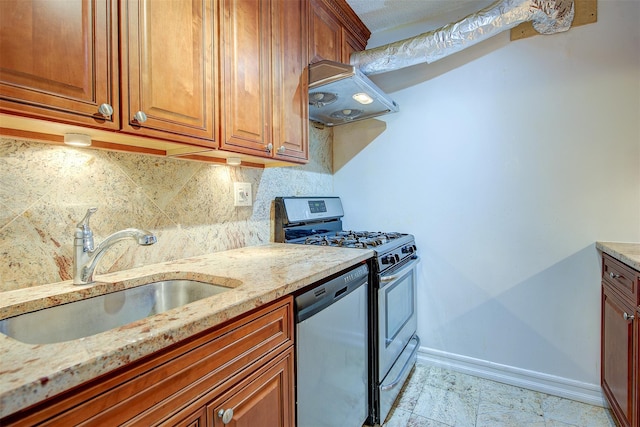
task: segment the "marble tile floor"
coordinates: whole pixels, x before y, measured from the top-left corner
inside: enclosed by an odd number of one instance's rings
[[[441,368],[418,363],[411,374],[383,427],[576,427],[616,427],[615,423],[608,409],[496,382]]]

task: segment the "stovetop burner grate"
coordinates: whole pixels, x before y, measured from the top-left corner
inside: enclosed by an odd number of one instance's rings
[[[390,233],[378,232],[356,231],[336,231],[338,232],[323,234],[312,234],[306,237],[301,243],[309,245],[316,245],[335,246],[355,248],[374,248],[386,244],[392,240],[400,238],[403,234],[394,232]]]

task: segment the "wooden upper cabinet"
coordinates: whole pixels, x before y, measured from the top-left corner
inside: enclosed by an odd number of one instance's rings
[[[349,64],[351,52],[360,51],[364,49],[370,36],[370,31],[353,11],[345,0],[311,0],[309,50],[309,64],[325,59]]]
[[[332,50],[332,60],[360,46],[360,39],[354,34],[343,35],[343,18],[332,18],[332,9],[310,11],[309,0],[0,0],[0,112],[118,131],[150,138],[143,143],[162,147],[165,141],[176,142],[174,154],[196,153],[215,149],[296,163],[308,162],[308,74],[306,67],[315,48]],[[99,136],[105,141],[122,143],[114,133],[106,132]],[[316,36],[309,35],[309,22],[316,22]],[[104,110],[114,109],[107,118],[99,112]],[[54,135],[60,128],[49,128]],[[330,32],[322,26],[330,23]]]
[[[62,1],[40,0],[1,0],[0,8],[0,111],[99,128],[119,129],[117,33],[117,5],[115,0],[70,0]],[[108,104],[114,112],[107,116],[100,114],[99,109],[102,104]]]
[[[350,63],[350,57],[352,53],[363,50],[363,48],[359,41],[354,37],[352,33],[348,31],[344,28],[342,28],[342,41],[341,62],[346,63]]]
[[[221,0],[221,89],[223,129],[221,143],[221,149],[265,157],[273,157],[287,161],[304,162],[308,161],[308,117],[307,80],[308,0],[292,1],[272,0]]]
[[[312,0],[312,8],[310,16],[310,24],[309,63],[314,63],[324,59],[339,62],[341,61],[342,38],[340,22],[323,6],[322,0]]]
[[[198,144],[205,146],[215,146],[217,117],[214,93],[215,89],[215,39],[214,0],[128,0],[122,3],[121,27],[122,47],[122,81],[123,131],[155,137]],[[146,121],[141,115],[136,116],[141,111],[146,117]]]
[[[308,55],[308,28],[309,4],[307,0],[297,1],[273,1],[272,6],[272,54],[273,84],[273,98],[272,131],[274,156],[283,160],[296,161],[308,161],[308,127],[309,123],[308,106],[308,76],[306,59]]]
[[[266,151],[266,145],[270,142],[271,108],[270,102],[271,82],[268,35],[270,35],[269,2],[252,0],[221,0],[220,30],[222,51],[221,78],[221,88],[223,133],[220,148],[252,154],[263,155]]]

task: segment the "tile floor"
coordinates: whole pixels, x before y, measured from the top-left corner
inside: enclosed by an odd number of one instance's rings
[[[383,427],[568,427],[615,427],[615,423],[607,409],[496,382],[436,367],[417,364],[403,389]]]

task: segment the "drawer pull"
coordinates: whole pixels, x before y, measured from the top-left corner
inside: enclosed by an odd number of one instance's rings
[[[612,272],[611,273],[610,271],[609,276],[612,279],[616,279],[620,277],[622,277],[618,274],[616,274]]]
[[[232,419],[234,414],[232,408],[226,410],[222,409],[221,408],[218,412],[218,417],[222,419],[223,424],[228,424]]]
[[[623,316],[624,320],[628,321],[630,320],[632,320],[636,317],[633,315],[629,315],[628,313],[624,312]]]

